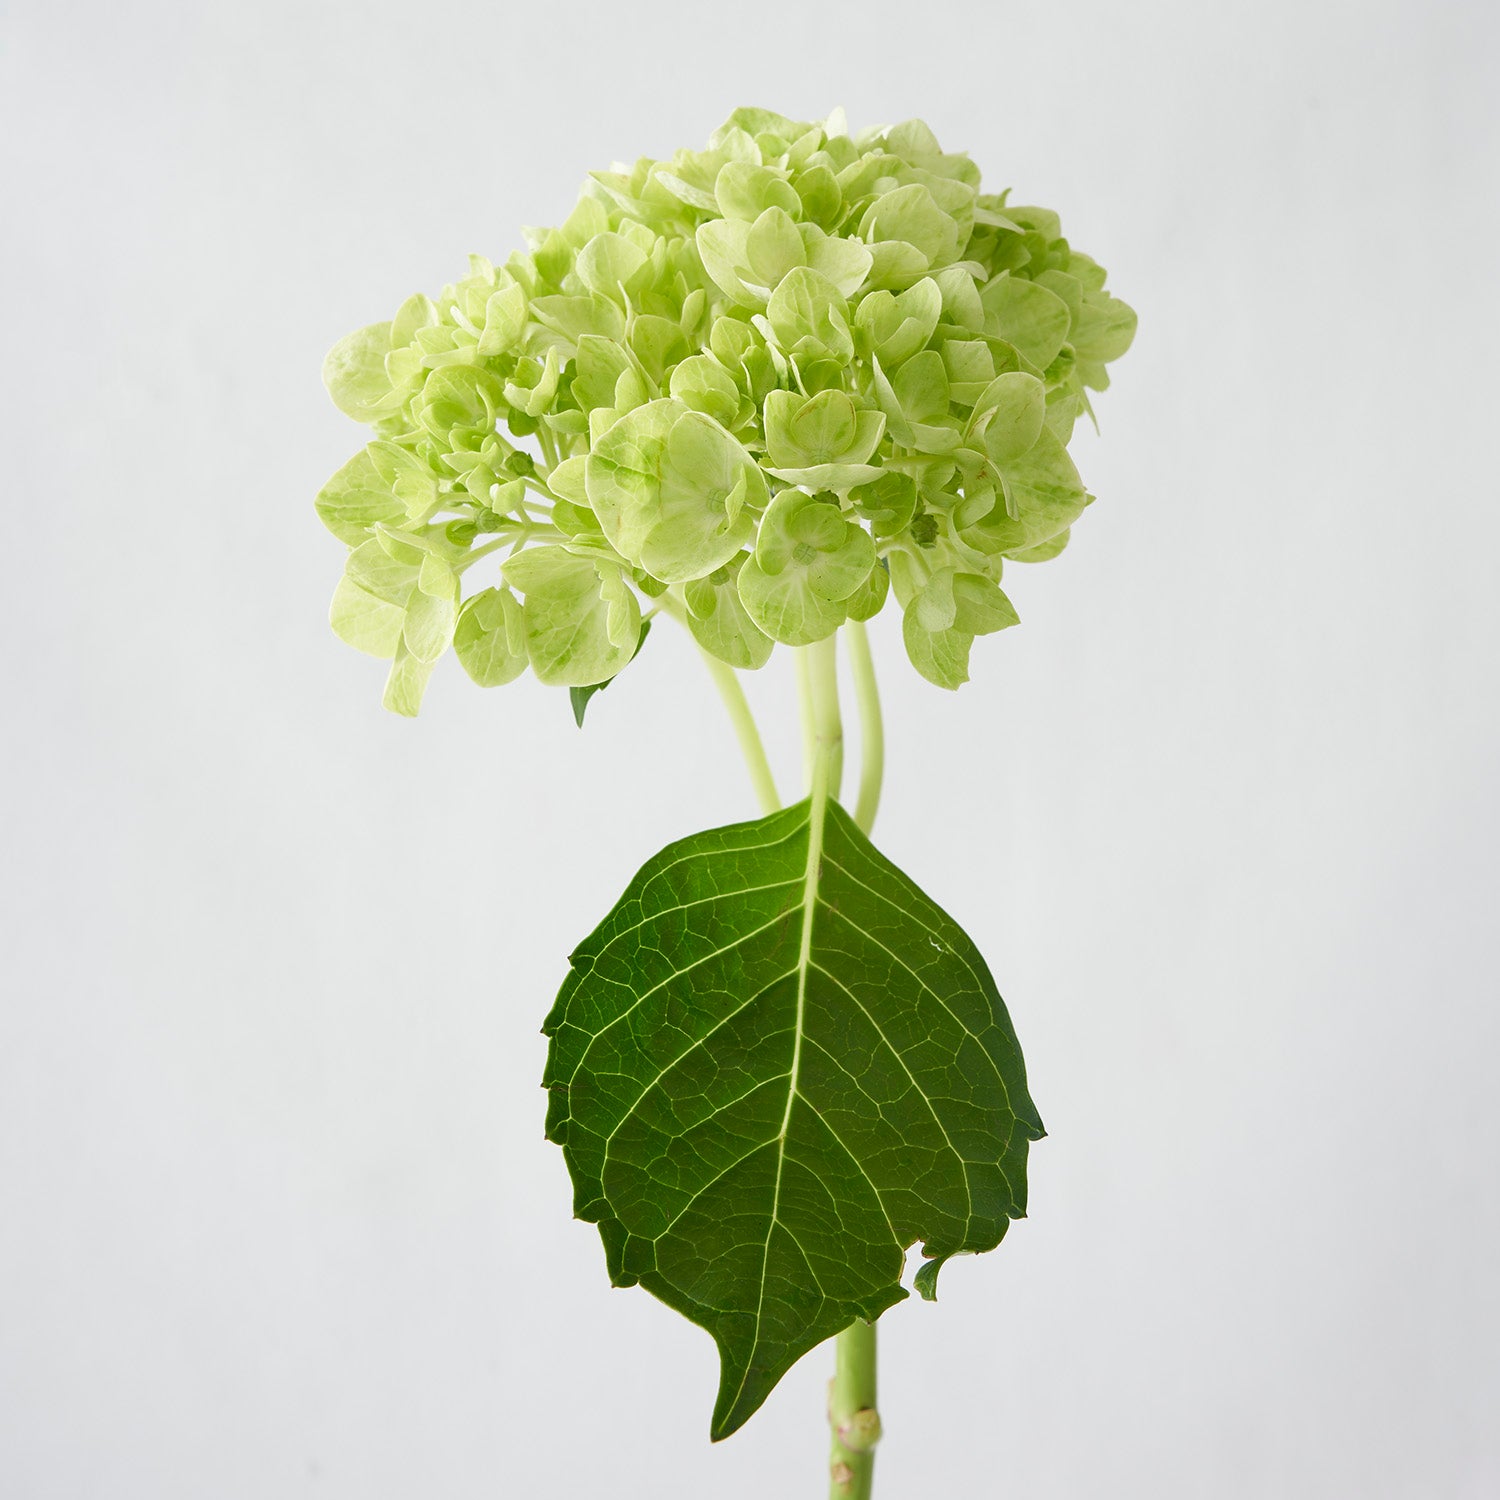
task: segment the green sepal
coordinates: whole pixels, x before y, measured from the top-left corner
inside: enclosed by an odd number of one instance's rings
[[[586,485],[589,502],[608,540],[621,555],[665,582],[680,582],[707,575],[741,550],[754,534],[753,513],[765,500],[765,477],[743,446],[713,419],[672,399],[655,400],[624,415],[596,440],[587,460]]]
[[[713,196],[716,208],[726,219],[754,221],[767,209],[775,207],[793,216],[801,214],[801,198],[785,176],[761,165],[740,161],[730,161],[722,167],[715,181]]]
[[[1049,429],[1043,427],[1033,444],[1017,458],[998,464],[1005,498],[1005,507],[997,507],[974,528],[987,541],[984,550],[1006,552],[1037,547],[1072,526],[1090,501],[1077,470],[1063,445]]]
[[[393,658],[401,637],[405,614],[404,607],[380,598],[361,587],[356,580],[346,574],[337,584],[329,612],[330,624],[336,635],[347,644],[369,655],[384,659]]]
[[[877,537],[893,536],[906,529],[916,513],[918,492],[914,477],[900,470],[886,469],[872,482],[851,490],[850,498],[857,513],[871,522],[873,534]]]
[[[789,488],[777,494],[763,518],[753,555],[740,568],[738,592],[753,622],[770,637],[789,645],[807,645],[827,637],[848,617],[845,602],[864,584],[875,564],[875,547],[866,529],[845,519],[836,503]]]
[[[581,729],[583,725],[587,706],[593,696],[609,687],[616,678],[612,677],[600,682],[570,687],[570,702],[576,725]],[[632,661],[639,652],[650,632],[652,621],[648,618],[641,620],[639,634],[635,649],[631,656]]]
[[[961,237],[958,221],[938,204],[930,187],[921,183],[907,183],[879,196],[866,211],[859,226],[862,236],[876,247],[884,243],[902,247],[904,252],[891,255],[883,262],[878,253],[876,263],[885,285],[900,284],[924,274],[930,268],[941,268],[956,258]]]
[[[1054,559],[1064,551],[1070,538],[1070,529],[1065,529],[1048,540],[1033,547],[1008,551],[1003,555],[1012,560],[1024,563],[1039,563]]]
[[[482,358],[493,358],[511,350],[520,340],[526,324],[527,309],[524,289],[513,283],[491,293],[486,302],[483,326],[476,345],[476,353]]]
[[[633,241],[622,234],[606,231],[592,237],[579,252],[575,266],[576,273],[589,291],[623,305],[628,299],[632,285],[649,261],[648,253]]]
[[[382,533],[357,547],[347,557],[345,565],[346,576],[366,592],[383,601],[404,610],[417,581],[423,554],[420,549],[393,542],[389,537]]]
[[[520,676],[528,665],[524,613],[520,603],[508,588],[487,588],[466,600],[459,612],[454,634],[455,653],[468,676],[479,686],[490,687],[505,685]]]
[[[724,366],[710,355],[698,354],[684,360],[676,366],[671,375],[669,388],[671,397],[688,408],[703,413],[725,428],[731,428],[744,416],[749,415],[751,410],[736,380]]]
[[[1137,315],[1129,305],[1104,290],[1084,292],[1081,306],[1074,318],[1070,340],[1079,359],[1104,363],[1120,358],[1127,352],[1133,342],[1137,325]]]
[[[1069,336],[1071,320],[1067,304],[1053,292],[1038,284],[1009,274],[1003,274],[985,285],[980,297],[986,314],[986,331],[1012,344],[1034,365],[1045,368],[1053,359]]]
[[[1046,391],[1043,383],[1032,375],[1017,371],[1001,374],[995,378],[977,400],[970,418],[969,431],[971,437],[981,438],[986,452],[993,462],[1002,466],[1019,458],[1033,446],[1041,432],[1046,414]]]
[[[386,359],[391,350],[391,323],[370,324],[342,338],[326,356],[322,371],[324,384],[335,404],[344,413],[357,421],[374,423],[384,413],[392,393],[391,381],[386,371]]]
[[[538,679],[546,685],[585,686],[612,678],[629,662],[639,641],[640,607],[617,564],[591,550],[573,550],[580,544],[535,546],[515,554],[501,566],[505,581],[524,595],[523,613],[528,657]]]
[[[989,578],[950,567],[937,570],[906,606],[903,615],[903,639],[911,663],[924,678],[938,686],[954,691],[967,680],[970,649],[975,638],[1019,623],[1019,618],[1005,593]]]
[[[867,356],[878,358],[886,368],[893,369],[924,348],[936,327],[943,310],[943,295],[938,282],[931,277],[926,277],[898,295],[884,290],[873,291],[861,300],[856,313],[855,325],[858,338]]]
[[[940,353],[929,349],[904,362],[893,378],[888,378],[878,358],[872,359],[872,378],[876,395],[894,441],[923,453],[936,455],[950,452],[962,442],[962,433],[950,416],[950,386],[944,361]]]
[[[459,580],[452,568],[440,557],[429,553],[423,559],[419,569],[417,586],[409,596],[402,639],[414,657],[433,664],[452,643],[457,618],[459,598]]]
[[[889,570],[881,559],[861,584],[843,603],[848,619],[863,622],[873,618],[882,608],[890,589]]]
[[[830,388],[808,398],[788,390],[770,391],[763,406],[768,462],[773,473],[825,465],[865,465],[878,446],[885,427],[885,418],[880,412],[857,408],[848,393]]]
[[[351,548],[369,538],[375,523],[396,521],[405,515],[406,507],[381,476],[367,447],[356,454],[331,477],[316,497],[315,509],[326,528]]]
[[[788,273],[776,288],[768,303],[765,323],[777,345],[785,354],[798,361],[826,359],[845,364],[853,355],[854,346],[849,327],[847,301],[834,283],[817,271],[807,267],[799,267]]]
[[[707,577],[687,583],[683,590],[689,630],[701,647],[715,657],[738,669],[755,670],[764,665],[772,653],[775,642],[759,628],[746,609],[738,589],[739,574],[749,554],[741,554]]]
[[[409,449],[390,441],[374,441],[366,450],[383,486],[401,503],[406,520],[421,521],[432,513],[439,503],[440,495],[437,476],[428,462]]]
[[[434,666],[433,662],[422,660],[411,653],[402,639],[397,646],[387,678],[382,701],[387,710],[405,717],[414,717],[418,715]]]

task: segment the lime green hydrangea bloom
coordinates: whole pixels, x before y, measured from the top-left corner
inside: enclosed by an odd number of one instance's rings
[[[738,668],[760,667],[778,642],[804,646],[897,600],[908,654],[921,675],[949,689],[965,681],[972,639],[1017,622],[1000,584],[1004,562],[1055,558],[1090,498],[1066,449],[1075,423],[1135,334],[1135,313],[1105,289],[1105,270],[1063,238],[1056,214],[980,191],[979,171],[966,154],[947,153],[921,121],[850,135],[840,113],[819,124],[743,108],[700,150],[592,174],[564,225],[537,232],[501,267],[472,256],[467,277],[340,341],[323,371],[334,402],[375,436],[318,495],[319,515],[351,551],[330,612],[335,631],[352,646],[392,661],[385,704],[415,714],[434,663],[451,645],[475,682],[498,686],[530,668],[545,683],[580,687],[608,681],[633,658],[651,601],[668,593],[704,650]]]

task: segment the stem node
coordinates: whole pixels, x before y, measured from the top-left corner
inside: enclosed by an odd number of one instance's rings
[[[851,1414],[846,1421],[840,1422],[837,1428],[837,1434],[844,1447],[854,1452],[867,1452],[878,1442],[881,1435],[881,1425],[878,1413],[874,1408],[865,1407]]]

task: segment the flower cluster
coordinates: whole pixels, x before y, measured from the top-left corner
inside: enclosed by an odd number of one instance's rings
[[[911,661],[927,679],[951,689],[966,679],[971,641],[1017,620],[1000,584],[1003,562],[1054,558],[1090,499],[1066,450],[1075,423],[1133,338],[1135,313],[1104,289],[1105,270],[1063,239],[1056,214],[979,191],[979,171],[965,154],[946,153],[921,121],[850,135],[839,114],[818,125],[748,108],[736,112],[703,149],[591,175],[565,224],[537,233],[501,267],[474,256],[467,277],[342,340],[328,356],[324,379],[336,404],[376,434],[318,495],[320,517],[352,550],[332,605],[333,629],[352,646],[392,660],[386,706],[415,714],[434,662],[451,646],[476,683],[498,686],[531,668],[542,682],[578,686],[606,682],[630,661],[642,638],[643,599],[680,615],[705,650],[738,668],[760,667],[778,642],[804,646],[877,611],[894,592]],[[464,574],[496,551],[492,584],[465,594]]]

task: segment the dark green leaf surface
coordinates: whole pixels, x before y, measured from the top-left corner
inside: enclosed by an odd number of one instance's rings
[[[548,1020],[548,1137],[564,1147],[579,1217],[598,1223],[615,1285],[640,1284],[713,1334],[721,1354],[721,1382],[711,1430],[716,1440],[738,1429],[800,1355],[860,1317],[872,1319],[906,1294],[900,1284],[904,1250],[920,1238],[929,1258],[993,1248],[1025,1209],[1027,1144],[1042,1135],[1013,1029],[986,965],[964,932],[873,847],[836,802],[819,798],[752,822],[706,832],[668,846],[638,873],[613,911],[572,956],[572,968]]]

